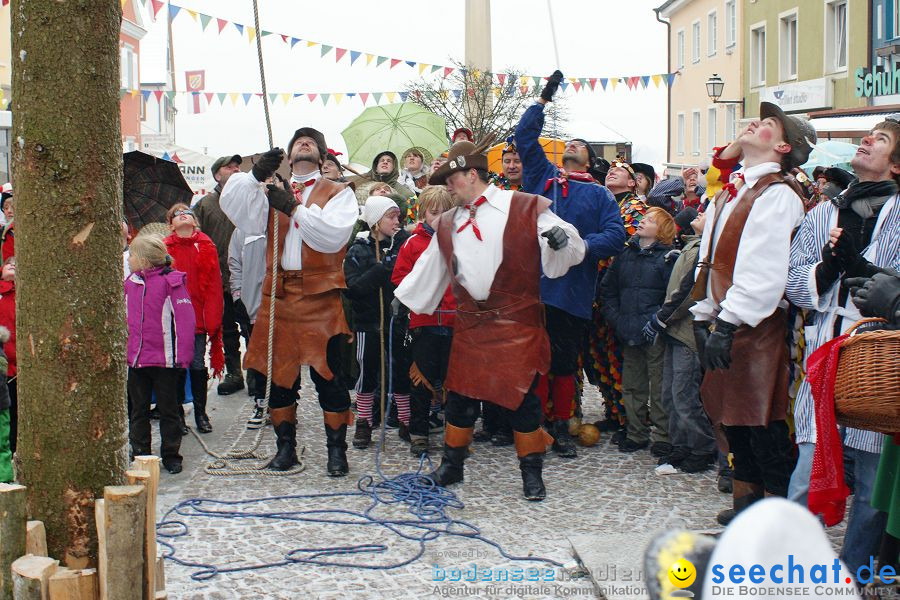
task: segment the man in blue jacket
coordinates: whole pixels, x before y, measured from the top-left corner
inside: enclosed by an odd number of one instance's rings
[[[584,140],[576,139],[567,142],[562,157],[564,172],[549,160],[538,141],[544,124],[544,107],[552,98],[564,76],[558,69],[551,76],[536,104],[527,109],[516,128],[515,137],[523,168],[522,188],[524,192],[542,195],[552,200],[551,210],[564,220],[576,227],[587,247],[584,261],[570,269],[566,275],[557,279],[541,278],[541,298],[546,310],[546,325],[551,345],[550,378],[542,378],[535,390],[543,402],[545,416],[551,423],[549,428],[555,439],[553,449],[560,457],[573,457],[578,455],[567,427],[576,392],[575,376],[578,370],[578,358],[590,323],[600,260],[617,255],[624,248],[625,232],[618,206],[613,196],[606,188],[596,184],[587,172],[596,158],[593,150]],[[547,413],[548,401],[552,403],[552,414]]]

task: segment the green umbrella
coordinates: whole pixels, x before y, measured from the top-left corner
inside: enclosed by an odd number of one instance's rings
[[[368,107],[341,133],[348,150],[348,161],[359,164],[369,165],[377,154],[388,149],[399,158],[406,149],[415,146],[424,149],[436,156],[448,148],[447,128],[446,123],[442,118],[412,102]]]

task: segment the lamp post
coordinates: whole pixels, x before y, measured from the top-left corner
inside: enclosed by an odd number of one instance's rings
[[[744,100],[719,100],[723,92],[725,83],[723,79],[715,73],[706,81],[707,92],[709,97],[714,103],[731,104],[735,104],[740,105],[743,113],[744,104]]]

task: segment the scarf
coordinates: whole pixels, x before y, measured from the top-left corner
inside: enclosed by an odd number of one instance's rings
[[[888,200],[898,192],[898,184],[892,180],[873,182],[861,182],[854,178],[844,193],[831,200],[840,209],[849,207],[863,219],[873,218],[876,210],[880,209]]]
[[[427,175],[427,169],[423,166],[419,171],[414,173],[409,171],[406,169],[401,170],[398,180],[398,183],[405,185],[417,193],[422,190],[416,184],[417,180]]]
[[[841,345],[849,334],[844,334],[826,343],[816,350],[808,359],[808,377],[813,397],[817,439],[815,446],[808,493],[808,508],[814,514],[821,514],[826,526],[836,525],[843,520],[846,507],[846,499],[849,493],[844,477],[843,454],[842,442],[838,435],[835,413],[834,398],[834,391]]]

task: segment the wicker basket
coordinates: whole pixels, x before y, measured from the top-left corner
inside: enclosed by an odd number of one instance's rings
[[[862,319],[849,330],[851,336],[842,343],[835,385],[835,408],[837,421],[842,425],[889,434],[900,432],[900,330],[879,330],[856,333],[857,328],[868,323],[885,321],[882,319]]]

